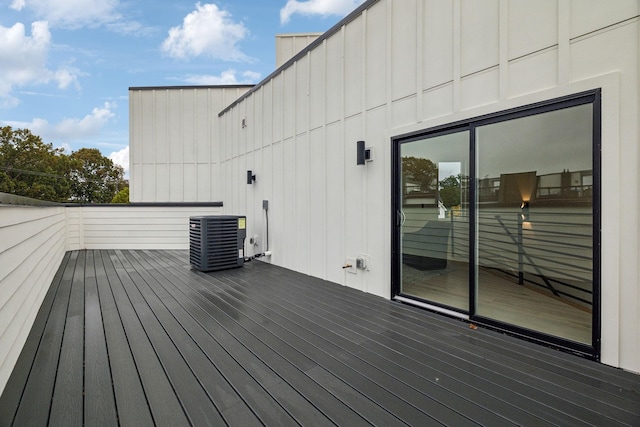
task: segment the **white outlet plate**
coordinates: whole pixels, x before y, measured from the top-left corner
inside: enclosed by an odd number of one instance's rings
[[[352,267],[348,267],[344,269],[346,272],[354,274],[357,274],[356,261],[356,259],[354,258],[347,258],[345,262],[345,265],[349,265]]]

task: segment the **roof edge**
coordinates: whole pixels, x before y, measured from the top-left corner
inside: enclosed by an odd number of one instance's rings
[[[270,80],[285,69],[290,67],[294,63],[311,51],[323,43],[324,41],[337,32],[345,25],[356,19],[364,11],[380,0],[367,0],[352,12],[324,33],[305,48],[279,67],[260,82],[233,102],[219,113],[218,117],[222,116],[267,83]]]
[[[213,89],[238,88],[253,88],[256,84],[236,84],[234,85],[190,85],[162,86],[135,86],[127,88],[129,91],[156,90],[164,90],[187,89],[205,89],[209,88]]]

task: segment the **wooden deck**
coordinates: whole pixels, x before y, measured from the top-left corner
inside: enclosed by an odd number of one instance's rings
[[[0,425],[35,426],[121,425],[126,426],[164,425],[168,426],[333,425],[493,425],[640,425],[640,376],[484,329],[471,330],[466,323],[256,261],[237,269],[205,274],[189,269],[187,251],[77,251],[67,253],[45,300],[27,342],[0,400]]]

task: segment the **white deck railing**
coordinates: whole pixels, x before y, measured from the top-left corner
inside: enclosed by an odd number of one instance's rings
[[[5,386],[26,340],[37,314],[65,252],[69,250],[86,249],[187,249],[189,245],[188,218],[195,215],[213,215],[222,213],[222,207],[209,205],[120,206],[106,205],[62,207],[0,205],[0,395]]]

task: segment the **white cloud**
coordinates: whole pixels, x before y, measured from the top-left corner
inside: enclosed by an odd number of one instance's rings
[[[151,27],[146,27],[139,22],[135,21],[127,21],[122,20],[106,24],[106,28],[112,32],[126,35],[131,36],[149,36],[154,35],[159,31],[155,28]]]
[[[11,3],[10,8],[13,9],[17,11],[21,11],[25,6],[25,0],[15,0]]]
[[[39,18],[47,21],[53,26],[65,27],[67,29],[75,29],[88,26],[93,27],[122,19],[117,10],[119,4],[118,0],[93,0],[89,3],[85,0],[14,0],[10,7],[16,10],[29,9],[35,13]]]
[[[261,77],[260,73],[249,71],[243,72],[239,79],[236,70],[231,68],[222,72],[219,76],[213,75],[190,75],[183,79],[187,83],[198,85],[224,85],[247,84],[254,84],[260,81]]]
[[[50,70],[47,66],[48,53],[51,45],[51,35],[47,22],[38,21],[31,24],[31,37],[25,33],[25,26],[21,23],[17,23],[10,27],[4,27],[0,25],[0,65],[0,106],[6,107],[15,106],[17,101],[11,94],[12,90],[17,86],[21,86],[54,82],[59,88],[64,89],[73,83],[77,84],[77,79],[81,75],[80,71],[68,65],[61,66],[58,70]]]
[[[288,23],[292,15],[296,14],[307,15],[319,15],[324,16],[335,15],[344,16],[353,10],[358,6],[364,2],[364,0],[310,0],[306,1],[288,0],[286,5],[280,11],[280,16],[281,24]]]
[[[52,27],[63,28],[67,30],[71,30],[88,27],[92,28],[103,26],[114,32],[133,35],[147,35],[153,32],[151,28],[146,28],[141,24],[135,21],[128,21],[121,13],[122,5],[119,0],[82,0],[13,0],[9,8],[19,11],[27,9],[40,19],[48,22]]]
[[[75,141],[92,137],[98,136],[109,120],[116,115],[112,110],[116,108],[116,104],[106,102],[103,106],[94,108],[91,113],[81,119],[77,118],[67,118],[56,124],[51,124],[45,119],[39,118],[35,118],[30,122],[3,121],[4,125],[11,126],[15,128],[25,128],[30,130],[34,134],[39,136],[47,143],[52,142],[56,145],[63,145]]]
[[[11,109],[17,107],[21,101],[17,98],[12,96],[1,96],[0,94],[0,109]],[[1,93],[1,88],[0,91]]]
[[[63,143],[58,146],[55,148],[61,149],[63,150],[65,154],[69,155],[72,153],[72,149],[70,145],[67,143]]]
[[[125,176],[126,179],[129,174],[129,146],[128,146],[118,151],[113,152],[107,157],[110,159],[116,164],[122,166],[124,170]]]
[[[251,60],[236,45],[250,34],[248,30],[243,23],[237,23],[232,20],[229,12],[220,9],[214,4],[206,4],[202,5],[198,2],[195,10],[187,15],[183,20],[182,26],[173,27],[169,30],[169,34],[161,46],[163,52],[174,58],[184,58],[200,56],[205,56],[228,61],[247,61]]]
[[[70,138],[80,138],[98,135],[109,120],[115,116],[112,110],[116,107],[114,103],[105,102],[104,106],[94,108],[91,113],[80,119],[74,118],[64,119],[53,128],[54,134],[61,138],[69,139]]]

